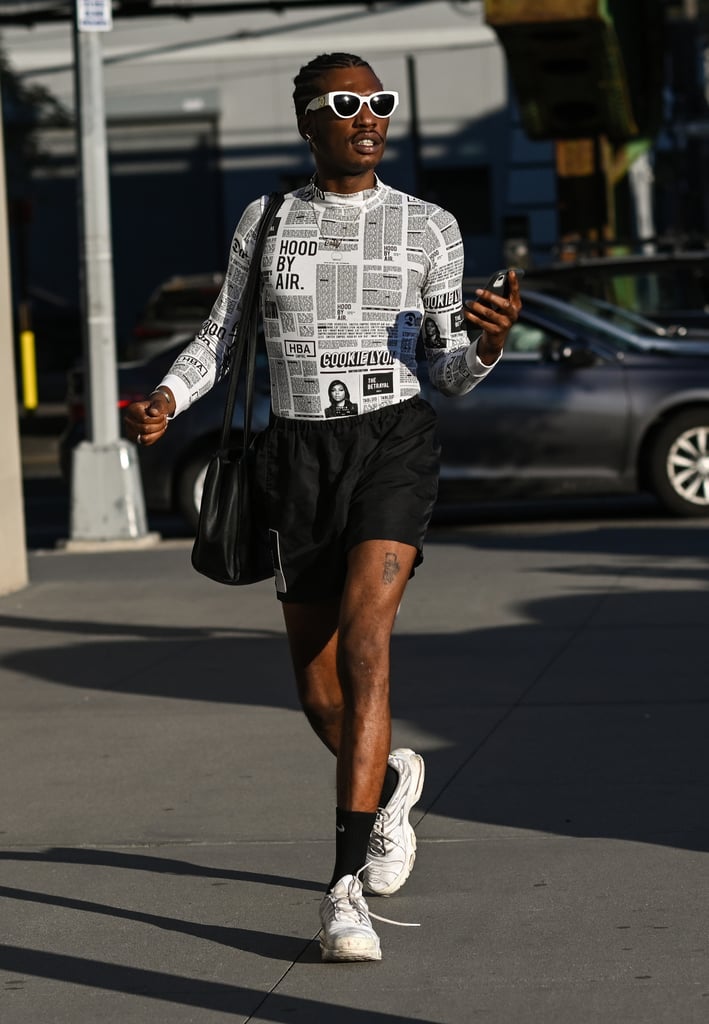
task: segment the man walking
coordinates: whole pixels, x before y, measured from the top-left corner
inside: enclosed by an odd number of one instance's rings
[[[316,172],[309,185],[286,196],[260,260],[262,317],[271,377],[272,422],[256,441],[259,484],[263,492],[272,547],[277,594],[282,605],[300,702],[314,731],[336,757],[335,864],[320,910],[322,959],[338,961],[379,961],[382,952],[363,890],[389,897],[406,882],[414,862],[417,841],[408,817],[424,786],[423,758],[408,748],[390,752],[389,656],[392,628],[407,582],[422,559],[423,542],[437,492],[439,453],[434,410],[420,397],[416,368],[416,343],[422,337],[432,384],[447,395],[463,395],[481,381],[498,360],[521,305],[514,273],[508,300],[483,291],[485,302],[462,302],[463,248],[456,220],[442,208],[386,186],[374,173],[384,153],[389,120],[398,105],[397,93],[385,90],[367,61],[347,53],[318,56],[298,72],[293,93],[298,129],[313,154]],[[206,323],[147,401],[130,405],[125,419],[130,436],[146,446],[160,439],[171,419],[207,392],[226,371],[255,234],[264,199],[249,204],[236,227],[225,284]],[[340,413],[331,415],[336,382]]]

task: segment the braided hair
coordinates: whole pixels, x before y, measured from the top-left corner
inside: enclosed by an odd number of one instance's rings
[[[328,71],[336,68],[365,67],[372,69],[368,62],[355,55],[337,52],[330,54],[321,54],[302,67],[294,79],[294,85],[293,100],[297,117],[302,116],[308,103],[320,94],[320,88],[317,83],[321,76]]]

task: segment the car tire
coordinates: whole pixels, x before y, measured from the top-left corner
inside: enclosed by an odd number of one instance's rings
[[[650,473],[653,490],[666,509],[675,515],[695,517],[709,515],[709,407],[688,410],[674,416],[661,427],[656,436],[650,454]]]
[[[207,468],[213,452],[209,450],[192,457],[185,465],[180,473],[176,488],[177,508],[191,530],[196,531],[198,521],[202,490]]]

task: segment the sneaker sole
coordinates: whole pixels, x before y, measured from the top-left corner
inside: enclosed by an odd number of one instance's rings
[[[381,961],[382,957],[381,950],[379,947],[366,950],[352,950],[330,949],[324,946],[321,941],[320,946],[322,962],[364,962]]]
[[[408,829],[406,836],[406,854],[404,866],[401,873],[384,889],[375,889],[365,882],[366,890],[372,894],[385,897],[391,896],[401,888],[409,878],[415,862],[417,845],[415,832],[412,826],[407,821]],[[413,791],[413,795],[409,800],[406,809],[407,816],[419,800],[422,792],[425,775],[424,759],[407,748],[392,752],[399,753],[414,754],[413,760],[418,770],[418,774]]]

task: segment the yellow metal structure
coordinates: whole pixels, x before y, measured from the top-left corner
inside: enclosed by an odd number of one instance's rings
[[[20,346],[23,398],[23,405],[26,410],[33,411],[38,407],[38,394],[36,361],[35,338],[34,332],[30,330],[22,330],[20,334]]]
[[[593,19],[608,16],[605,0],[485,0],[485,14],[490,25],[563,21],[573,19]]]
[[[526,0],[485,0],[486,21],[494,28],[504,47],[525,130],[532,139],[586,139],[603,135],[617,143],[651,134],[659,121],[662,68],[660,32],[661,8],[659,0]]]

